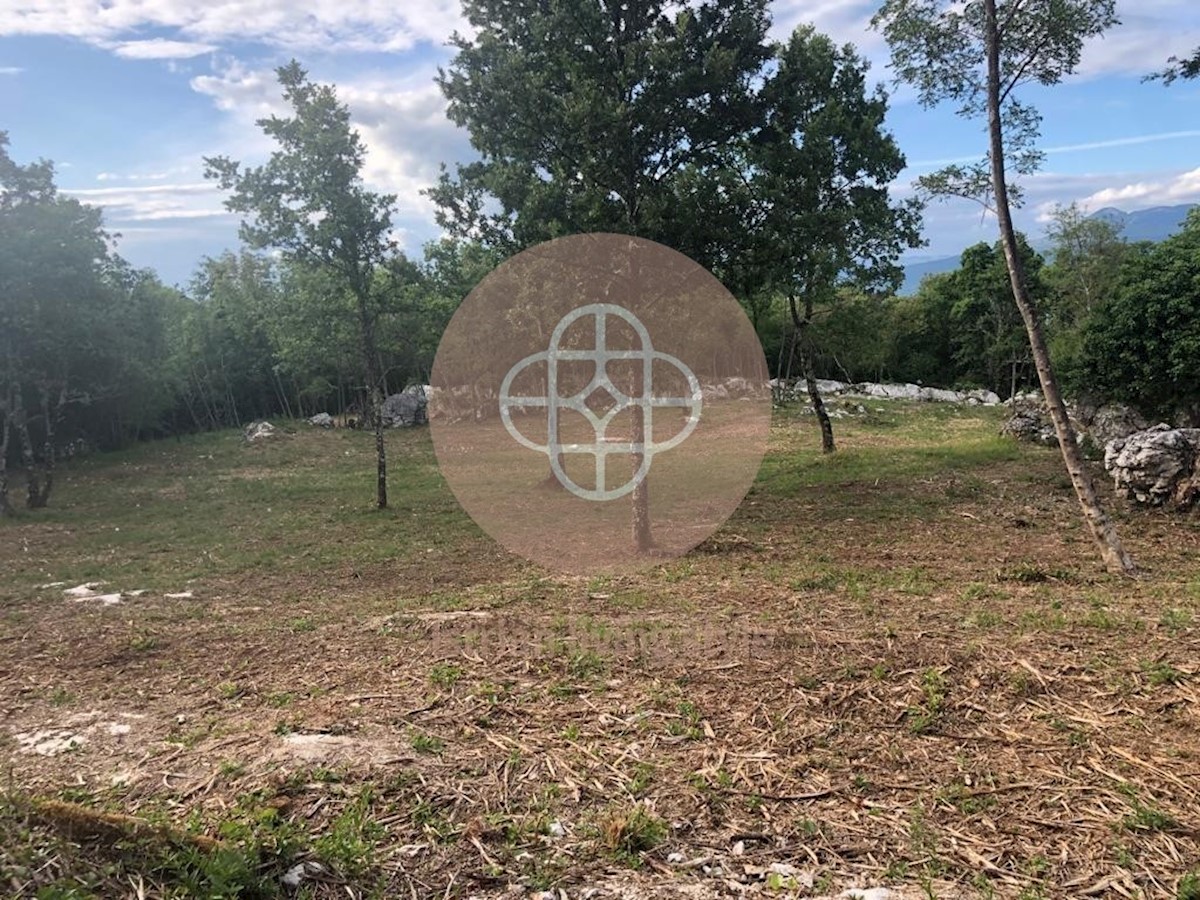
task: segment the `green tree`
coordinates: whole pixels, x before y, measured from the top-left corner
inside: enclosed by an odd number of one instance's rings
[[[886,0],[872,21],[887,37],[898,79],[916,86],[922,104],[930,107],[946,100],[956,103],[961,116],[986,118],[989,137],[987,159],[971,165],[953,165],[918,180],[922,188],[933,195],[969,197],[991,205],[997,217],[1013,295],[1025,325],[1035,366],[1057,435],[1066,468],[1108,570],[1128,574],[1134,569],[1115,527],[1102,508],[1067,414],[1048,349],[1040,317],[1021,263],[1010,208],[1018,199],[1007,173],[1029,174],[1042,158],[1035,145],[1040,117],[1034,108],[1018,100],[1015,91],[1026,84],[1054,85],[1077,68],[1085,39],[1099,35],[1116,22],[1113,0],[967,0]]]
[[[883,334],[892,336],[888,346],[888,371],[900,381],[952,386],[961,380],[955,356],[955,327],[952,313],[959,296],[954,272],[931,274],[924,278],[913,296],[896,298],[890,305],[890,322]]]
[[[1200,77],[1200,48],[1197,48],[1190,57],[1182,58],[1172,56],[1168,60],[1166,69],[1147,77],[1151,80],[1159,80],[1168,85],[1179,79],[1192,79]]]
[[[322,270],[354,304],[359,349],[366,376],[376,443],[378,508],[387,507],[386,453],[382,415],[384,384],[378,344],[378,328],[396,288],[391,278],[379,278],[381,270],[390,275],[401,270],[391,264],[396,250],[389,236],[394,197],[366,190],[360,177],[366,151],[358,133],[351,128],[348,108],[338,101],[334,87],[312,83],[296,60],[276,71],[293,116],[258,119],[258,127],[279,146],[263,166],[246,168],[225,157],[206,158],[206,175],[232,194],[225,202],[230,210],[247,215],[240,229],[242,240],[254,249],[277,248],[285,259]]]
[[[26,475],[26,505],[32,509],[46,506],[54,483],[57,430],[70,405],[85,402],[114,389],[110,350],[114,334],[106,308],[109,293],[103,277],[109,258],[108,236],[103,230],[100,210],[59,194],[54,183],[54,166],[45,160],[21,166],[9,157],[7,133],[0,132],[0,419],[0,512],[9,512],[7,462],[13,437]]]
[[[722,273],[750,295],[766,292],[783,295],[796,336],[792,341],[821,430],[824,452],[835,450],[832,426],[816,383],[811,329],[815,310],[837,304],[840,284],[852,284],[860,290],[897,289],[902,273],[896,261],[903,248],[920,246],[918,201],[893,203],[888,187],[905,165],[905,158],[884,125],[888,102],[881,87],[870,93],[865,86],[868,66],[851,45],[839,47],[809,26],[802,26],[774,50],[773,64],[759,93],[762,122],[747,134],[740,152],[730,153],[727,166],[736,174],[725,191],[706,194],[743,223],[725,222],[730,234],[744,233],[733,261]],[[713,208],[700,217],[706,221],[720,221],[721,210]]]
[[[1053,262],[1044,273],[1053,292],[1046,309],[1048,340],[1052,356],[1066,383],[1078,390],[1087,390],[1087,384],[1080,376],[1082,330],[1093,312],[1112,295],[1129,248],[1120,233],[1120,226],[1107,219],[1086,216],[1076,203],[1055,208],[1048,231]]]
[[[1013,303],[1008,271],[1002,246],[999,242],[993,246],[981,242],[962,253],[960,268],[952,274],[953,290],[957,296],[950,312],[954,327],[953,344],[959,378],[984,386],[1003,396],[1012,396],[1028,384],[1031,360],[1030,348],[1018,309]],[[1042,274],[1044,260],[1029,245],[1024,235],[1017,233],[1018,252],[1030,293],[1036,303],[1044,300],[1048,294]]]
[[[1200,425],[1200,297],[1200,211],[1192,210],[1181,232],[1156,245],[1139,245],[1131,249],[1112,295],[1102,301],[1083,329],[1082,379],[1102,397],[1125,401],[1147,412],[1168,418],[1178,417]]]
[[[721,165],[725,148],[743,137],[758,115],[752,87],[769,55],[765,0],[707,0],[683,9],[668,0],[627,3],[569,0],[549,5],[539,0],[465,0],[464,11],[475,35],[453,37],[456,55],[439,79],[452,121],[468,130],[481,159],[444,175],[432,192],[440,225],[459,237],[479,236],[488,246],[512,252],[561,235],[590,232],[616,232],[649,238],[684,252],[711,268],[707,223],[694,214],[696,194],[716,186],[708,174]],[[634,543],[643,551],[651,546],[647,479],[632,492]],[[634,442],[642,420],[634,415]]]

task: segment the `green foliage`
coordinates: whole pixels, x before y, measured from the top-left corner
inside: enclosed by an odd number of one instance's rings
[[[698,193],[714,187],[709,175],[723,149],[736,140],[756,118],[750,83],[770,54],[765,38],[768,22],[764,0],[707,1],[685,10],[663,0],[608,6],[580,0],[548,5],[534,0],[467,0],[463,9],[474,36],[454,36],[455,56],[439,78],[451,120],[468,130],[481,159],[447,174],[430,193],[438,207],[438,223],[455,235],[481,235],[486,244],[510,252],[553,237],[580,232],[633,233],[666,243],[705,263],[705,222],[694,214]]]
[[[1083,329],[1084,352],[1080,368],[1082,382],[1092,385],[1101,396],[1122,400],[1151,414],[1200,420],[1200,321],[1200,214],[1193,209],[1180,233],[1154,246],[1131,247],[1113,295],[1100,304]]]
[[[1011,284],[1002,246],[998,241],[994,246],[981,243],[967,249],[962,255],[961,268],[953,274],[953,291],[957,295],[949,314],[953,331],[952,345],[959,379],[987,387],[1005,397],[1037,383],[1024,326],[1013,299]],[[1017,233],[1018,252],[1024,269],[1027,288],[1035,301],[1041,301],[1048,293],[1041,275],[1043,259],[1032,250],[1024,236]]]

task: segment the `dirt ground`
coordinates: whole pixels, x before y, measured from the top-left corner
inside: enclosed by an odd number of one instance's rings
[[[224,888],[210,865],[190,888],[172,868],[141,867],[107,850],[86,815],[121,817],[254,853],[254,877],[285,895],[344,897],[820,897],[871,887],[867,897],[1200,897],[1200,517],[1131,510],[1105,492],[1143,574],[1132,581],[1103,574],[1054,451],[998,445],[993,414],[965,411],[897,425],[898,416],[840,423],[843,461],[819,461],[810,421],[782,419],[761,479],[727,525],[690,554],[634,575],[590,579],[558,576],[512,557],[468,524],[435,482],[436,515],[399,504],[375,552],[355,560],[328,553],[330,542],[377,525],[361,511],[331,518],[318,546],[287,523],[330,508],[328,498],[288,502],[292,458],[213,442],[208,465],[238,491],[255,489],[261,520],[251,528],[194,485],[176,489],[177,473],[198,451],[188,443],[87,465],[62,487],[57,519],[23,518],[0,529],[0,745],[7,780],[0,885],[13,896],[253,896],[231,876]],[[122,503],[137,494],[128,527],[187,531],[189,515],[211,523],[202,540],[122,543],[88,504]],[[369,474],[369,437],[296,432],[292,450]],[[432,466],[426,436],[397,437],[394,492]],[[105,583],[81,600],[63,594],[89,575]]]

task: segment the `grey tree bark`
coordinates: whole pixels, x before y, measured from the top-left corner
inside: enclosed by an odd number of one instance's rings
[[[1003,135],[1000,105],[1000,56],[996,0],[984,0],[987,74],[987,100],[992,182],[1003,247],[1013,293],[1027,331],[1034,363],[1055,430],[1066,468],[1073,485],[1084,517],[1098,546],[1106,568],[1113,574],[1133,574],[1135,565],[1124,548],[1115,526],[1102,508],[1066,410],[1050,358],[1037,309],[1028,290],[1024,271],[1019,257],[1010,208],[1003,153]]]

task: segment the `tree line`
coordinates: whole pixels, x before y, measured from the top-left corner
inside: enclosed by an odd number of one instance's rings
[[[18,459],[27,471],[28,506],[45,505],[57,453],[78,435],[105,447],[141,436],[236,425],[251,417],[355,406],[377,435],[377,505],[387,505],[386,452],[380,407],[386,392],[424,375],[442,327],[461,298],[499,259],[565,233],[612,231],[653,239],[685,253],[716,274],[744,304],[777,369],[802,376],[821,425],[825,450],[836,448],[816,376],[871,374],[946,385],[975,383],[1008,395],[1036,383],[1047,399],[1081,504],[1113,569],[1130,568],[1104,521],[1071,436],[1060,385],[1091,385],[1156,407],[1192,403],[1187,312],[1194,220],[1177,240],[1157,248],[1129,247],[1075,210],[1059,211],[1054,259],[1048,265],[1013,228],[1010,208],[1021,199],[1013,178],[1036,170],[1039,114],[1017,96],[1022,84],[1053,85],[1077,68],[1084,41],[1116,24],[1113,0],[1028,4],[1018,0],[886,0],[872,23],[889,42],[895,79],[915,86],[922,105],[955,102],[960,114],[987,121],[987,153],[977,165],[953,165],[918,180],[919,197],[898,201],[889,191],[906,160],[885,126],[887,91],[868,87],[867,64],[852,45],[839,46],[807,25],[772,41],[767,0],[619,3],[602,0],[463,0],[472,35],[452,37],[453,58],[438,75],[450,118],[469,133],[477,158],[444,174],[428,192],[447,237],[412,261],[390,237],[395,197],[368,190],[361,178],[365,149],[332,85],[316,84],[296,61],[276,70],[288,113],[257,122],[276,150],[258,167],[215,156],[205,167],[241,220],[242,252],[204,261],[186,290],[170,289],[121,260],[96,211],[56,192],[50,163],[16,164],[0,144],[0,274],[3,368],[0,374],[0,460]],[[926,280],[914,297],[897,298],[900,253],[919,244],[922,204],[948,195],[976,199],[998,216],[1000,242],[967,249],[959,271]],[[1130,328],[1159,327],[1152,353],[1140,354]],[[1137,287],[1138,277],[1172,291],[1169,310],[1152,310],[1159,291]],[[1187,60],[1161,76],[1166,80],[1194,75]],[[1122,367],[1094,361],[1105,352],[1120,355]]]

